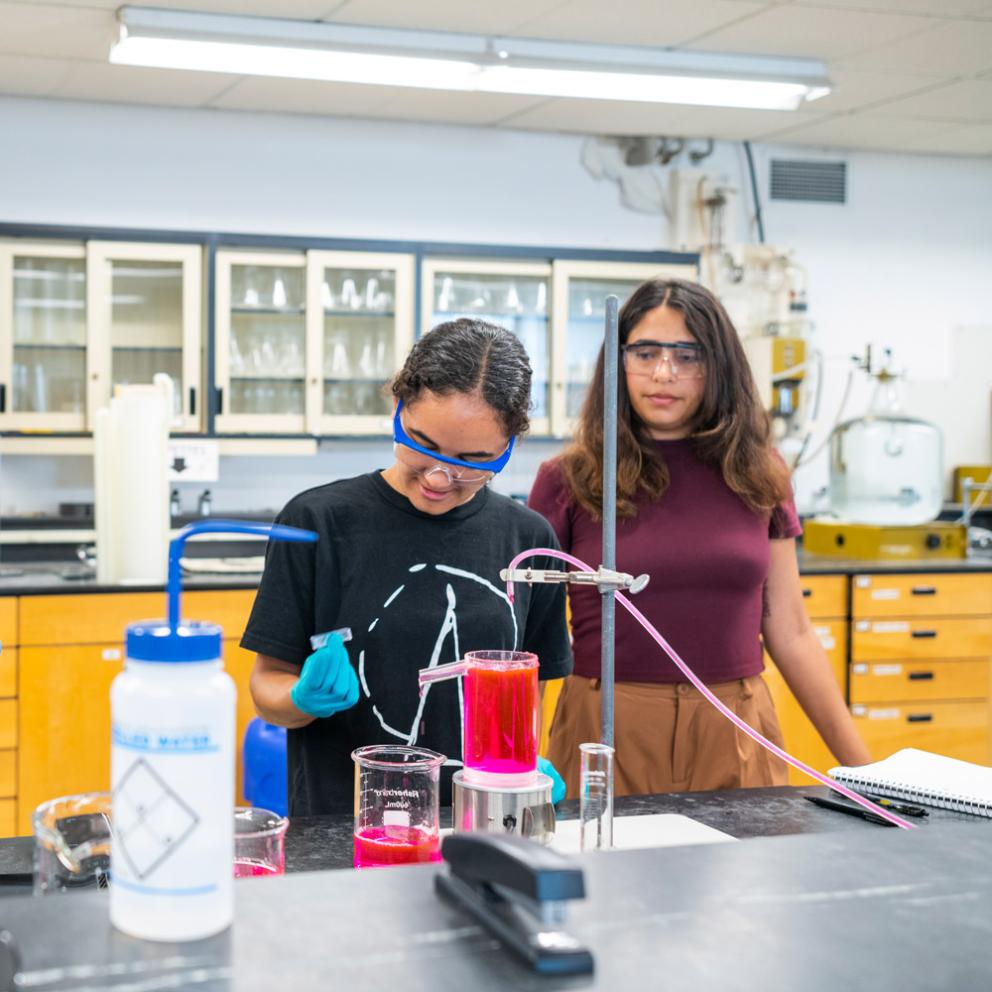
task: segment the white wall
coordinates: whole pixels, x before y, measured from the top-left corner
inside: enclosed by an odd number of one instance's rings
[[[591,179],[579,162],[582,139],[574,136],[298,116],[152,108],[0,98],[0,221],[562,246],[640,250],[668,247],[664,219],[623,209],[613,183]],[[758,147],[759,190],[766,194],[765,168],[771,155],[847,160],[849,184],[847,205],[764,203],[766,240],[793,249],[809,271],[811,312],[828,369],[819,437],[830,427],[847,375],[850,357],[870,341],[892,347],[914,381],[909,392],[915,413],[939,422],[948,436],[949,463],[992,461],[989,421],[992,347],[992,160]],[[297,489],[382,463],[382,444],[336,446],[313,461],[294,459],[224,459],[215,504],[219,509],[262,509],[279,505]],[[49,509],[91,486],[87,460],[63,459],[59,468],[9,456],[3,459],[0,504],[3,513]],[[739,145],[722,144],[704,167],[728,174],[749,202]],[[557,446],[536,441],[503,484],[508,491],[524,491],[535,465]],[[796,477],[801,506],[827,479],[823,456]],[[847,415],[861,413],[869,391],[859,380],[852,393]]]

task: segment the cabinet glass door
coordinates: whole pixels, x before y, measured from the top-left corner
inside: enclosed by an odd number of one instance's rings
[[[315,396],[321,433],[388,433],[392,404],[384,388],[405,358],[413,340],[413,258],[409,255],[312,251],[308,257],[308,298],[314,368],[319,369],[319,392]]]
[[[200,429],[199,401],[201,336],[201,250],[198,246],[92,242],[88,246],[90,269],[90,345],[91,349],[90,414],[108,402],[117,386],[151,383],[157,373],[167,374],[172,381],[176,431]]]
[[[305,255],[285,253],[217,252],[217,385],[221,392],[221,411],[217,419],[217,430],[271,433],[300,433],[306,429],[307,334]]]
[[[548,434],[550,425],[551,387],[551,345],[550,300],[551,266],[546,263],[525,263],[448,260],[428,260],[424,265],[422,333],[442,322],[462,317],[471,317],[499,325],[513,332],[522,342],[528,354],[533,371],[532,391],[531,434],[536,435]]]
[[[87,337],[86,302],[87,281],[85,252],[82,246],[23,245],[6,243],[0,247],[0,342],[0,408],[0,421],[6,429],[35,429],[81,431],[86,427]]]
[[[694,265],[657,265],[563,261],[554,263],[555,315],[555,397],[553,413],[553,428],[556,435],[569,434],[580,411],[595,369],[605,332],[605,300],[608,295],[617,295],[621,307],[633,290],[648,278],[666,277],[694,279],[697,275]]]

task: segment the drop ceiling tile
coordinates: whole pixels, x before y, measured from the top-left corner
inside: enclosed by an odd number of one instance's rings
[[[64,7],[46,3],[20,3],[2,2],[0,6],[0,54],[34,55],[43,57],[74,58],[105,60],[117,35],[116,20],[112,11],[86,8]]]
[[[741,2],[737,0],[632,0],[607,5],[600,0],[572,0],[543,14],[529,18],[512,33],[520,36],[586,42],[648,46],[673,46],[756,13],[768,5],[763,2]]]
[[[52,95],[61,98],[176,106],[202,106],[242,77],[227,74],[113,65],[109,63],[81,61],[76,63]]]
[[[483,2],[467,3],[463,0],[417,0],[411,3],[400,0],[349,0],[328,15],[325,19],[335,22],[425,30],[494,34],[509,33],[518,25],[562,4],[564,0],[502,0],[498,2]]]
[[[867,13],[831,8],[789,6],[772,7],[736,24],[699,37],[686,46],[693,49],[726,52],[830,59],[853,53],[919,32],[933,25],[933,20],[919,17]]]
[[[499,94],[448,92],[409,88],[405,89],[391,88],[392,97],[375,110],[375,116],[402,120],[483,126],[497,124],[509,116],[518,114],[545,101],[540,97]]]
[[[0,55],[0,94],[7,95],[34,96],[48,96],[53,92],[71,69],[72,64],[69,60],[37,58],[12,55]]]
[[[992,125],[981,125],[977,126],[968,126],[944,133],[923,142],[920,148],[928,148],[937,154],[952,154],[992,156]]]
[[[808,105],[809,109],[819,113],[833,113],[868,107],[880,102],[943,86],[946,81],[930,76],[919,76],[902,73],[886,73],[857,70],[841,67],[830,67],[828,74],[833,88],[829,94]]]
[[[218,108],[268,112],[281,112],[349,116],[371,115],[397,93],[395,88],[378,86],[258,77],[246,77],[211,101],[210,106]]]
[[[796,6],[838,7],[864,11],[892,13],[938,17],[952,17],[976,14],[988,7],[987,0],[792,0]]]
[[[877,109],[884,115],[957,121],[992,121],[992,80],[964,80],[942,86],[925,93],[885,103]]]
[[[898,150],[915,150],[924,142],[956,129],[960,126],[949,123],[890,117],[869,113],[843,115],[764,135],[763,139],[785,144],[804,144]]]
[[[919,73],[956,77],[992,70],[992,21],[942,21],[925,32],[879,46],[842,59],[839,64],[853,68],[887,71]]]

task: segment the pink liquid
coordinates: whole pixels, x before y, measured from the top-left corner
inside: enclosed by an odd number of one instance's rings
[[[470,667],[465,677],[465,723],[464,762],[467,767],[490,773],[507,774],[521,774],[535,771],[537,758],[538,668],[486,669]]]
[[[385,827],[369,827],[354,835],[354,867],[359,868],[380,867],[394,865],[440,861],[439,836],[416,827],[389,826]]]
[[[234,877],[238,878],[280,875],[284,874],[284,868],[281,864],[277,866],[271,864],[250,859],[235,859],[234,864]]]

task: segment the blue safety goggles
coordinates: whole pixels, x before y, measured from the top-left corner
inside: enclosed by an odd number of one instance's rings
[[[395,443],[411,449],[436,461],[456,466],[495,474],[500,472],[507,464],[511,456],[517,437],[511,437],[508,446],[500,456],[493,460],[485,462],[481,461],[468,461],[443,455],[414,441],[404,430],[401,420],[402,399],[397,404],[393,420],[393,439]]]

